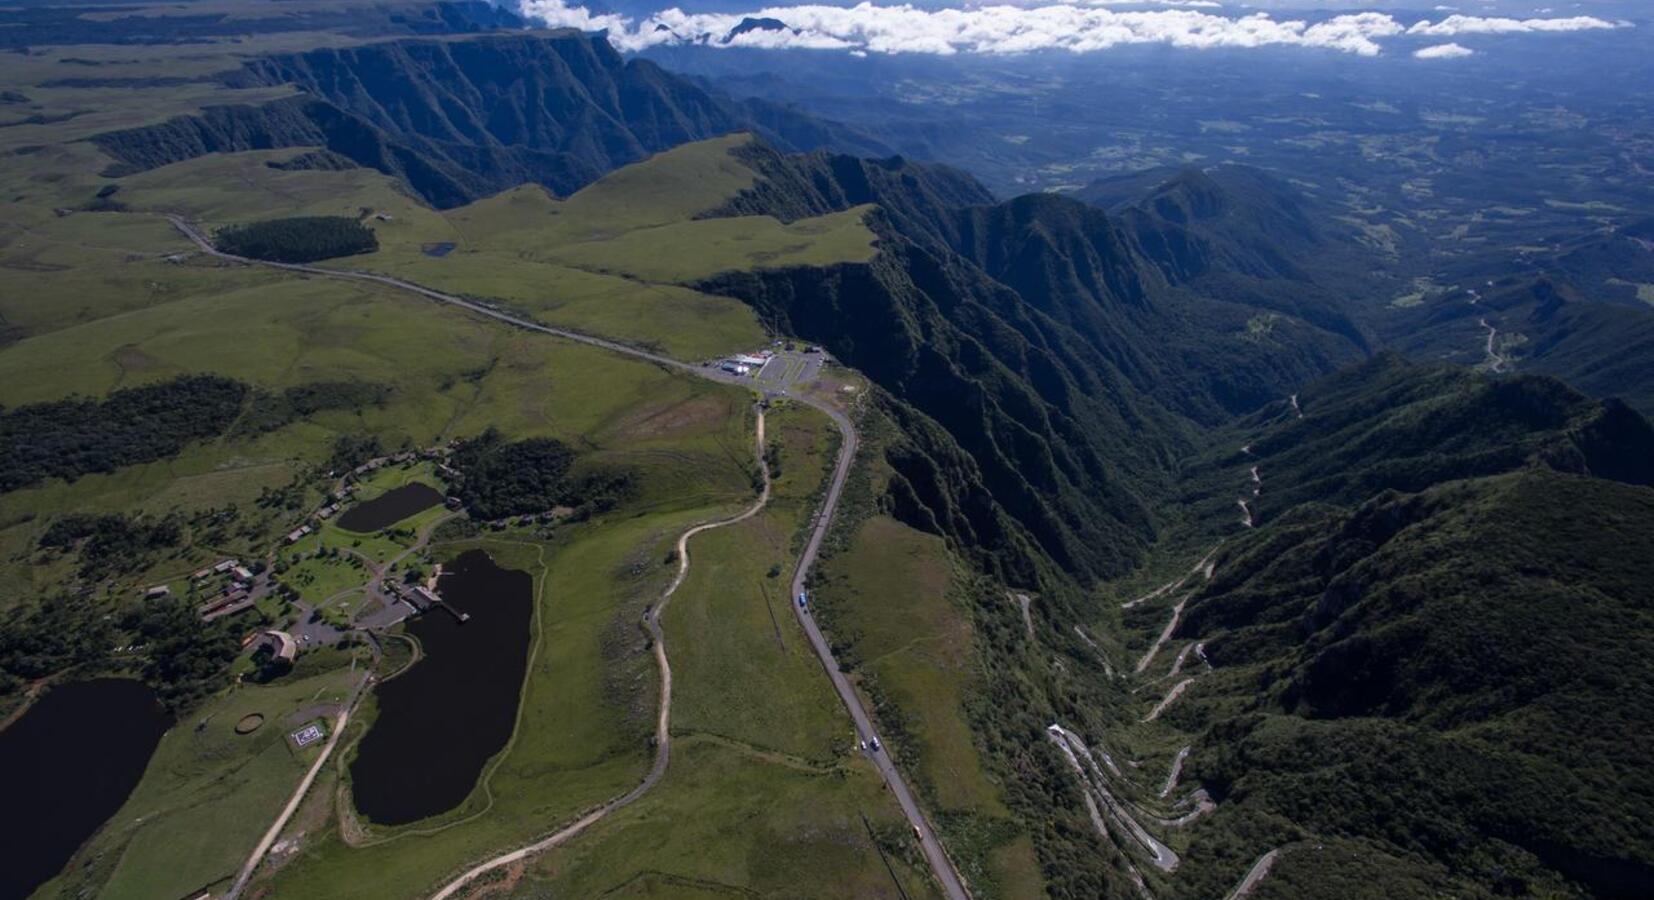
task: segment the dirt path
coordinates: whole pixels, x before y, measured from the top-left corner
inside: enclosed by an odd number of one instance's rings
[[[1082,626],[1075,624],[1074,630],[1082,640],[1096,654],[1104,669],[1106,675],[1111,678],[1115,677],[1115,672],[1107,656],[1103,650],[1091,636],[1086,633]]]
[[[1226,897],[1225,900],[1241,900],[1250,894],[1269,872],[1281,851],[1278,847],[1269,851],[1258,858],[1244,877]]]
[[[1159,650],[1170,637],[1179,622],[1182,610],[1189,599],[1187,595],[1174,606],[1171,617],[1156,640],[1140,659],[1136,666],[1134,671],[1139,674],[1148,667]]]
[[[1191,652],[1192,652],[1198,644],[1190,643],[1185,645],[1175,658],[1171,669],[1166,678],[1174,678],[1181,672],[1182,668]]]
[[[1031,639],[1035,637],[1034,626],[1031,615],[1031,598],[1025,593],[1016,593],[1011,596],[1019,606],[1024,623],[1027,636]]]
[[[1509,361],[1497,351],[1497,329],[1484,318],[1479,319],[1480,326],[1487,329],[1484,364],[1488,366],[1490,372],[1497,374],[1503,373]]]
[[[1243,517],[1240,523],[1247,528],[1253,528],[1255,525],[1252,511],[1248,503],[1245,499],[1237,499],[1237,505],[1242,509]]]
[[[1186,678],[1174,685],[1162,699],[1142,721],[1146,723],[1156,720],[1170,704],[1174,702],[1189,686],[1195,679],[1191,677]]]
[[[248,882],[301,803],[312,784],[339,743],[349,719],[371,677],[371,668],[358,682],[340,712],[326,744],[293,793],[286,805],[256,846],[238,874],[231,888],[224,896],[226,900],[235,900],[246,887]]]
[[[1162,789],[1159,793],[1159,797],[1165,798],[1175,789],[1178,783],[1184,763],[1192,750],[1192,746],[1183,746],[1175,756],[1166,781]]]
[[[725,384],[754,389],[750,379],[673,358],[619,342],[549,326],[507,313],[487,304],[444,293],[402,279],[374,273],[262,261],[221,252],[182,217],[167,214],[168,221],[207,255],[237,263],[279,269],[308,275],[384,285],[474,313],[525,330],[553,336],[654,363],[666,369]],[[830,525],[856,453],[859,437],[848,416],[831,402],[803,391],[791,393],[784,389],[780,392],[824,413],[837,425],[842,438],[835,468],[816,523],[793,579],[794,594],[801,592]],[[886,752],[870,756],[919,838],[921,846],[945,894],[952,900],[968,900],[969,894],[913,795]],[[840,669],[830,647],[807,611],[790,602],[838,695],[854,721],[858,734],[871,738],[876,734],[866,709]],[[539,842],[551,847],[591,824],[584,819]],[[458,885],[476,876],[469,872],[436,896],[449,897]],[[587,815],[602,818],[601,810]]]
[[[635,802],[652,790],[664,776],[669,765],[671,745],[670,719],[672,692],[672,674],[659,617],[688,575],[690,564],[689,541],[698,534],[742,522],[758,514],[769,502],[772,480],[764,457],[765,441],[765,418],[760,407],[756,430],[756,455],[763,477],[762,489],[758,500],[739,514],[692,527],[681,534],[676,543],[677,571],[658,602],[645,612],[644,625],[649,633],[661,679],[660,699],[657,716],[655,761],[643,781],[626,793],[607,802],[547,837],[475,865],[432,895],[433,900],[443,900],[458,893],[480,876],[496,869],[512,865],[564,843],[613,813]]]
[[[1186,573],[1178,578],[1164,584],[1150,592],[1135,599],[1121,604],[1121,609],[1130,609],[1149,601],[1156,599],[1179,588],[1191,577],[1196,574],[1202,574],[1208,582],[1212,577],[1216,567],[1211,558],[1221,544],[1215,546]]]
[[[1140,825],[1125,806],[1109,789],[1106,778],[1091,756],[1089,749],[1079,737],[1058,724],[1051,724],[1047,730],[1047,735],[1060,749],[1085,788],[1087,803],[1094,825],[1105,839],[1109,836],[1103,819],[1111,820],[1124,838],[1131,840],[1147,853],[1156,867],[1166,872],[1174,871],[1180,861],[1176,853],[1156,838]]]
[[[1294,393],[1289,398],[1291,408],[1297,418],[1301,420],[1304,416],[1299,403],[1298,394]]]

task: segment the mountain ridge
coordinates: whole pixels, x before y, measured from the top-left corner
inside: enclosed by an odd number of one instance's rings
[[[113,178],[210,153],[320,145],[338,156],[398,178],[435,207],[448,209],[531,181],[566,196],[620,166],[683,143],[748,129],[792,150],[834,145],[862,151],[881,149],[876,141],[852,130],[763,101],[730,101],[642,59],[623,59],[603,37],[564,31],[492,33],[435,39],[403,39],[255,58],[219,78],[227,87],[243,89],[293,86],[301,95],[258,105],[228,103],[156,124],[96,134],[89,140],[118,162],[105,173]]]

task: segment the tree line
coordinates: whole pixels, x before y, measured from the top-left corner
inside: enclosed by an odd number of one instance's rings
[[[460,473],[452,491],[461,499],[472,518],[485,521],[513,516],[546,512],[558,507],[583,507],[589,511],[610,508],[626,495],[632,480],[624,472],[594,471],[578,476],[570,475],[576,453],[564,443],[552,438],[534,438],[508,443],[492,428],[464,443],[454,453],[450,462]]]
[[[79,397],[0,410],[0,494],[55,477],[71,481],[88,474],[109,472],[121,467],[171,457],[191,441],[219,435],[239,415],[248,386],[226,377],[194,374],[163,383],[116,391],[101,401]]]
[[[287,263],[306,263],[332,258],[373,252],[378,249],[377,237],[373,231],[354,218],[335,216],[315,216],[273,219],[220,229],[214,236],[214,244],[222,252],[255,259]]]

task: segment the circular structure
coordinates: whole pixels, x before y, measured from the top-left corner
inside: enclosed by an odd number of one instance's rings
[[[250,734],[261,727],[265,720],[264,714],[256,713],[251,713],[241,718],[235,726],[235,733],[242,735]]]

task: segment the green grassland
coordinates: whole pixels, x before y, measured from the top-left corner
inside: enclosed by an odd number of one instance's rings
[[[503,566],[524,569],[536,577],[535,637],[515,734],[506,750],[491,763],[477,789],[461,807],[436,819],[394,829],[371,829],[354,822],[348,844],[335,826],[300,836],[300,853],[269,882],[275,896],[411,896],[422,893],[475,858],[531,839],[640,781],[649,763],[648,736],[654,707],[654,671],[635,621],[665,575],[654,549],[671,534],[723,505],[685,497],[691,507],[571,527],[555,543],[540,545],[488,539],[440,548],[447,553],[481,546]],[[737,471],[728,483],[731,500],[745,493],[745,481]],[[353,733],[372,722],[373,708],[370,701]]]
[[[768,217],[693,219],[752,183],[754,174],[729,154],[750,139],[737,135],[676,148],[615,172],[562,201],[533,186],[524,186],[443,214],[456,236],[425,238],[419,228],[379,228],[380,252],[348,261],[352,267],[389,271],[433,286],[497,299],[552,323],[660,349],[683,358],[699,359],[755,345],[765,338],[748,308],[733,300],[696,293],[682,286],[726,270],[863,261],[871,257],[873,236],[862,223],[866,208],[784,224]],[[436,239],[457,244],[451,253],[437,259],[422,248]]]
[[[897,894],[879,851],[882,844],[905,890],[919,896],[929,892],[901,853],[918,854],[873,772],[849,754],[851,729],[786,605],[784,584],[766,574],[773,564],[790,571],[796,530],[807,520],[832,451],[830,423],[812,411],[796,406],[771,413],[770,440],[781,447],[773,505],[747,524],[705,533],[690,544],[691,572],[663,619],[675,673],[674,764],[655,791],[591,832],[537,861],[526,877],[572,895],[661,891],[678,896],[678,888],[777,890],[824,896]],[[536,573],[538,638],[516,737],[478,791],[461,808],[436,820],[344,841],[335,830],[300,837],[300,853],[270,883],[275,896],[308,896],[317,891],[354,896],[417,894],[472,859],[540,835],[643,777],[655,700],[655,675],[635,622],[672,573],[668,553],[682,529],[751,502],[751,416],[746,406],[731,404],[715,420],[729,449],[716,494],[697,484],[673,508],[658,487],[647,512],[616,522],[563,526],[551,543],[539,545],[492,539],[442,546],[439,554],[481,545],[504,564]],[[697,402],[629,415],[612,428],[661,440],[710,417],[706,404]],[[880,836],[877,847],[860,820],[865,812]]]
[[[541,858],[527,876],[527,889],[548,891],[553,896],[714,896],[863,897],[934,896],[909,832],[872,769],[860,766],[848,771],[813,772],[709,742],[689,740],[675,744],[673,769],[667,780],[645,799],[598,824],[589,835]],[[863,814],[877,837],[870,836]]]
[[[961,607],[953,560],[941,538],[919,532],[886,516],[870,516],[857,527],[847,547],[823,565],[817,589],[818,602],[826,606],[834,639],[851,645],[859,684],[876,691],[882,716],[899,715],[898,735],[887,738],[934,808],[949,850],[981,896],[1039,896],[1041,879],[1031,840],[1013,829],[1007,835],[982,839],[984,829],[998,835],[1009,814],[996,782],[989,774],[972,733],[966,707],[973,698],[975,636],[969,613]]]
[[[371,577],[371,573],[361,560],[348,554],[336,558],[312,556],[288,568],[278,577],[281,583],[297,591],[302,599],[313,606],[320,606],[331,599],[340,598],[346,593],[359,588]]]
[[[36,560],[38,535],[63,511],[168,514],[237,507],[241,518],[220,545],[180,547],[128,580],[173,581],[223,554],[257,559],[319,506],[331,483],[322,473],[337,438],[373,436],[387,449],[429,445],[496,427],[509,438],[555,436],[578,450],[581,464],[630,472],[634,490],[619,508],[584,522],[430,547],[436,559],[477,545],[536,579],[535,632],[516,733],[464,805],[432,821],[386,830],[356,820],[348,799],[350,746],[376,715],[370,694],[324,779],[285,836],[295,849],[260,884],[275,896],[414,896],[480,857],[531,839],[635,784],[647,769],[658,682],[639,619],[670,576],[667,554],[681,530],[751,503],[754,478],[751,395],[584,346],[520,332],[389,289],[226,264],[201,254],[161,217],[174,212],[211,228],[286,215],[362,215],[381,240],[378,253],[341,262],[500,302],[543,320],[696,359],[753,346],[768,338],[747,306],[681,286],[724,269],[860,261],[873,253],[862,210],[788,224],[764,217],[695,221],[754,180],[730,152],[744,136],[688,146],[617,172],[564,201],[527,187],[442,214],[423,206],[375,171],[284,171],[270,167],[306,148],[211,156],[116,180],[98,174],[111,162],[80,139],[103,130],[162,120],[215,103],[265,100],[281,92],[233,92],[202,82],[180,89],[38,88],[64,66],[48,59],[0,61],[0,80],[23,87],[47,114],[94,107],[98,112],[0,132],[0,193],[11,203],[0,233],[0,403],[10,407],[212,372],[269,392],[325,380],[387,384],[384,405],[319,413],[256,436],[231,430],[168,459],[0,495],[0,582],[9,603],[50,592],[72,575],[69,557]],[[789,571],[836,441],[825,418],[799,408],[776,410],[769,421],[781,468],[771,509],[741,527],[707,533],[691,547],[696,563],[664,623],[679,675],[675,765],[658,791],[528,876],[579,892],[598,885],[647,894],[702,883],[784,892],[803,884],[823,895],[927,894],[914,846],[875,774],[850,753],[851,728],[791,616],[784,580],[767,575],[773,565]],[[280,742],[275,720],[249,739],[218,735],[248,710],[285,712],[342,683],[337,673],[237,688],[208,702],[168,736],[126,809],[97,835],[58,883],[64,890],[119,897],[179,897],[228,876],[294,785],[305,760]],[[367,570],[314,552],[345,547],[379,563],[406,549],[397,535],[345,533],[330,523],[284,553],[293,566],[283,576],[313,602],[347,595]],[[223,71],[238,59],[217,44],[170,72],[163,51],[140,46],[97,57],[112,67],[98,76],[139,78]],[[363,497],[428,473],[418,468],[377,472]],[[107,184],[123,211],[84,211]],[[445,512],[431,509],[397,527],[427,526]],[[245,53],[277,49],[283,38],[250,40]],[[426,254],[437,243],[458,245],[446,258]]]
[[[703,732],[822,764],[832,764],[848,747],[853,731],[792,612],[787,580],[797,559],[792,538],[808,521],[830,457],[828,420],[808,408],[779,409],[767,417],[770,445],[780,447],[782,476],[773,485],[771,502],[761,514],[740,524],[700,534],[689,544],[690,572],[662,619],[675,676],[674,733],[687,734]]]
[[[667,777],[654,791],[569,844],[538,859],[525,875],[526,883],[558,895],[681,896],[695,891],[832,897],[930,895],[934,888],[917,874],[918,850],[875,774],[853,751],[853,731],[790,608],[785,578],[796,561],[797,537],[810,520],[837,442],[829,421],[806,407],[782,405],[766,416],[771,458],[779,470],[769,506],[752,520],[699,535],[689,544],[691,571],[662,618],[674,672],[673,759]]]
[[[785,224],[760,216],[695,220],[693,214],[718,204],[751,182],[753,174],[728,153],[749,138],[735,136],[677,148],[615,173],[563,201],[529,185],[441,214],[402,192],[393,180],[372,170],[282,171],[269,166],[309,148],[212,155],[120,179],[117,197],[127,213],[42,214],[8,228],[11,243],[0,247],[0,265],[16,270],[27,290],[0,305],[8,326],[26,335],[223,288],[211,270],[166,260],[193,249],[155,213],[181,214],[208,230],[277,216],[366,215],[382,249],[337,263],[345,267],[387,272],[444,290],[495,300],[546,322],[698,359],[755,346],[766,338],[749,308],[735,300],[698,293],[681,285],[727,270],[862,261],[871,257],[873,236],[862,223],[865,208]],[[74,176],[35,201],[35,208],[83,206],[107,180]],[[96,155],[78,149],[70,158],[51,161],[67,171],[94,165]],[[697,187],[659,208],[661,184],[693,184]],[[85,304],[66,308],[59,299],[70,282]],[[425,249],[448,242],[456,248],[444,257],[430,256]]]
[[[144,777],[125,804],[63,875],[40,891],[43,896],[91,890],[101,897],[181,897],[232,875],[284,803],[316,750],[298,751],[286,738],[289,731],[317,716],[309,710],[344,699],[353,680],[346,653],[328,650],[286,677],[266,685],[242,684],[197,710],[166,733]],[[235,734],[236,724],[249,713],[262,713],[265,724],[249,735]]]

